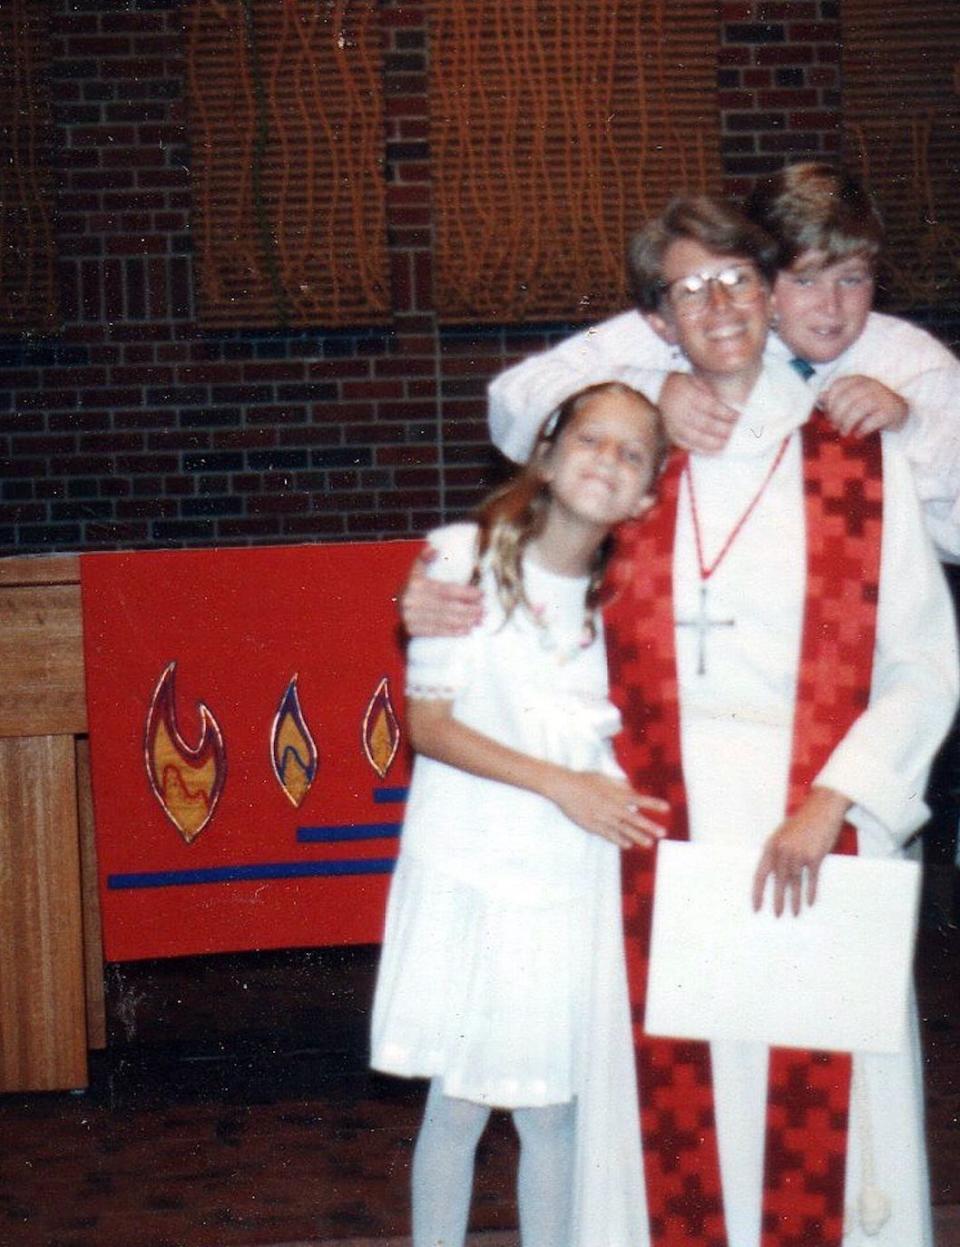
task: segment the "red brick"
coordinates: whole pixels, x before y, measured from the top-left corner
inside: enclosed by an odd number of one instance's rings
[[[405,446],[383,446],[377,448],[375,462],[379,465],[419,465],[437,462],[439,453],[437,447],[428,445],[418,446],[403,445]]]
[[[717,97],[718,106],[721,110],[726,109],[740,109],[745,110],[750,108],[754,105],[755,99],[754,93],[750,91],[729,91],[719,91]]]
[[[814,49],[810,45],[799,46],[787,44],[788,45],[760,45],[755,50],[756,64],[761,65],[783,65],[794,66],[799,68],[812,63],[815,57]]]
[[[87,540],[92,544],[108,544],[112,547],[138,545],[143,544],[148,532],[146,524],[123,523],[105,524],[98,521],[86,523],[85,530]]]
[[[244,381],[282,381],[289,380],[300,381],[304,379],[305,371],[302,363],[282,361],[272,361],[268,362],[247,362],[242,365],[242,373]]]
[[[839,33],[839,23],[833,22],[826,22],[822,23],[798,23],[789,25],[787,30],[788,38],[791,42],[802,43],[832,43],[837,41]]]
[[[374,360],[374,375],[378,377],[403,377],[433,375],[436,369],[436,361],[431,357],[416,358],[404,356],[398,358],[384,357]]]
[[[134,383],[140,385],[168,385],[172,383],[174,378],[174,368],[167,366],[136,366],[131,364],[130,366],[118,367],[111,371],[111,380],[117,384]]]
[[[410,398],[435,398],[438,392],[438,386],[436,380],[431,379],[429,380],[410,380],[407,384],[407,392]]]
[[[333,380],[339,378],[358,378],[369,377],[371,373],[372,361],[368,359],[324,359],[308,361],[306,376],[308,380]]]
[[[343,384],[343,395],[345,399],[371,399],[375,400],[388,399],[397,399],[403,397],[402,384],[396,381],[381,381],[360,382],[346,381]]]
[[[808,90],[788,88],[780,88],[759,92],[758,103],[761,108],[781,109],[796,108],[808,108],[815,107],[817,103],[817,92],[813,89]]]
[[[343,435],[348,445],[376,446],[383,444],[395,444],[406,443],[408,434],[406,426],[402,421],[388,422],[384,419],[372,425],[346,425],[343,429]]]
[[[263,494],[250,497],[247,504],[248,513],[252,516],[270,514],[276,515],[308,512],[310,508],[310,495],[286,492],[281,494]]]
[[[248,428],[240,430],[214,430],[211,443],[214,448],[222,449],[237,448],[262,448],[278,444],[276,430],[269,428]]]
[[[778,3],[771,0],[761,0],[758,9],[758,19],[765,21],[812,21],[816,19],[818,6],[815,0],[784,0]]]
[[[283,519],[282,532],[286,535],[303,537],[310,536],[342,537],[346,530],[345,518],[338,516],[314,516],[292,519]],[[225,521],[219,527],[227,536],[234,531],[245,532],[250,530],[241,526],[236,522],[231,522],[229,529]],[[250,520],[240,524],[251,524]]]
[[[761,152],[774,153],[772,152],[789,153],[795,156],[815,154],[819,147],[819,135],[809,132],[790,132],[778,134],[762,135],[759,139],[759,148]]]
[[[413,117],[429,117],[429,102],[425,96],[395,94],[386,98],[384,102],[384,115],[386,119]]]
[[[829,131],[840,126],[840,117],[836,112],[828,111],[810,111],[789,114],[789,126],[794,129],[813,130],[820,130]]]
[[[151,317],[159,320],[164,318],[169,312],[169,306],[167,276],[167,265],[164,260],[150,259],[147,262],[148,290],[148,306]]]
[[[426,26],[426,11],[424,7],[416,4],[404,4],[393,7],[385,7],[380,13],[380,24],[385,31],[403,28],[422,27]]]
[[[131,49],[130,40],[122,37],[109,37],[77,33],[64,40],[64,57],[72,59],[76,58],[120,56],[129,57]]]
[[[132,126],[106,125],[76,126],[70,129],[70,147],[82,147],[86,145],[93,147],[111,144],[131,146],[136,142],[136,132]]]
[[[377,416],[379,421],[397,421],[397,427],[404,429],[404,436],[409,436],[409,430],[400,422],[409,421],[415,421],[431,423],[436,419],[436,404],[432,401],[414,401],[406,397],[402,403],[378,403]]]

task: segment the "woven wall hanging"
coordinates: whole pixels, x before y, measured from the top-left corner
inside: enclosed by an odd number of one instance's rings
[[[717,4],[706,0],[430,0],[429,9],[431,71],[430,94],[438,305],[443,320],[454,322],[594,319],[627,303],[623,258],[627,235],[678,191],[719,190],[720,172],[716,82],[718,27]]]
[[[53,182],[49,158],[51,137],[47,69],[49,53],[46,4],[41,0],[4,0],[0,7],[0,329],[10,331],[54,329],[57,318],[56,250],[53,227]]]
[[[960,298],[960,197],[957,192],[960,169],[960,7],[955,0],[917,0],[909,5],[891,5],[888,0],[845,0],[842,6],[845,150],[849,163],[863,175],[881,204],[887,228],[885,274],[893,300],[900,306]]]
[[[188,91],[193,175],[193,223],[199,279],[199,319],[205,327],[258,326],[339,326],[383,321],[390,308],[386,248],[380,41],[374,0],[199,0],[189,15]]]

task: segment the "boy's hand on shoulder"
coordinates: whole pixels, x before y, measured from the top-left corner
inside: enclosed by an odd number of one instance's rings
[[[819,403],[830,419],[842,433],[862,438],[885,429],[895,430],[903,426],[909,414],[909,405],[900,395],[876,379],[859,375],[838,378],[819,395]]]
[[[705,454],[717,453],[725,446],[739,414],[715,397],[701,380],[685,373],[669,373],[664,383],[657,404],[661,412],[669,440],[678,448]]]

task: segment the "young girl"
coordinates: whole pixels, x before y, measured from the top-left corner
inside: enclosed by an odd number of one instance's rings
[[[523,1247],[562,1247],[569,1238],[577,1089],[582,1084],[586,1028],[603,1024],[591,1004],[591,975],[621,973],[617,957],[598,954],[597,919],[619,940],[619,849],[651,845],[663,830],[645,812],[664,812],[665,804],[633,792],[614,762],[610,741],[620,717],[607,699],[607,675],[600,613],[600,588],[613,526],[646,510],[664,446],[658,413],[639,393],[611,382],[575,394],[545,423],[525,471],[481,506],[476,523],[453,524],[431,534],[433,577],[481,586],[485,602],[484,622],[466,637],[415,640],[409,648],[407,723],[417,756],[399,860],[393,880],[373,1015],[372,1065],[388,1073],[431,1078],[429,1094],[413,1160],[413,1247],[462,1247],[467,1227],[476,1146],[493,1106],[511,1109],[520,1140],[518,1204]]]

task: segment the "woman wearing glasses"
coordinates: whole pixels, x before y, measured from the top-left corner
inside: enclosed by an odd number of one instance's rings
[[[696,381],[740,413],[727,445],[718,455],[675,454],[664,471],[657,505],[643,521],[625,527],[612,575],[618,591],[605,616],[612,687],[626,725],[618,755],[633,785],[669,801],[673,838],[751,848],[758,862],[749,904],[772,903],[777,913],[815,904],[819,866],[830,851],[895,856],[927,817],[922,797],[927,769],[952,716],[957,694],[957,646],[945,584],[922,524],[908,466],[879,436],[847,443],[813,407],[811,390],[788,364],[762,358],[770,320],[774,249],[768,237],[730,206],[701,198],[676,200],[631,241],[628,263],[634,297],[650,327],[684,355]],[[857,1057],[853,1065],[842,1055],[777,1050],[746,1042],[680,1043],[647,1037],[642,1029],[654,863],[653,851],[631,850],[623,855],[624,912],[642,1136],[640,1165],[611,1166],[612,1187],[625,1182],[623,1199],[591,1178],[580,1190],[583,1225],[606,1223],[610,1232],[592,1243],[769,1247],[931,1244],[916,1025],[902,1055]],[[629,1149],[637,1124],[624,1107],[621,1069],[581,1099],[580,1139],[588,1156],[604,1135],[614,1156]],[[616,1069],[615,1049],[586,1065]]]
[[[813,408],[814,391],[788,363],[762,354],[772,314],[775,245],[764,232],[727,204],[699,198],[677,200],[633,238],[627,264],[638,309],[675,367],[681,354],[696,384],[739,413],[729,440],[719,454],[675,453],[666,466],[653,510],[621,531],[605,622],[612,691],[626,727],[617,752],[633,786],[669,802],[673,838],[749,848],[758,861],[750,901],[795,911],[815,903],[819,866],[829,851],[895,857],[927,817],[922,797],[929,763],[950,721],[958,692],[956,638],[945,583],[923,528],[909,467],[886,434],[847,442]],[[932,1247],[916,1020],[901,1054],[856,1056],[787,1052],[743,1042],[672,1043],[642,1032],[654,859],[649,849],[623,853],[624,923],[634,1050],[630,1046],[626,991],[596,987],[577,1109],[576,1247],[841,1247]],[[453,632],[458,623],[438,604],[407,619],[412,631]],[[522,441],[529,411],[520,410],[497,444]],[[624,947],[611,931],[606,955],[621,959]]]

